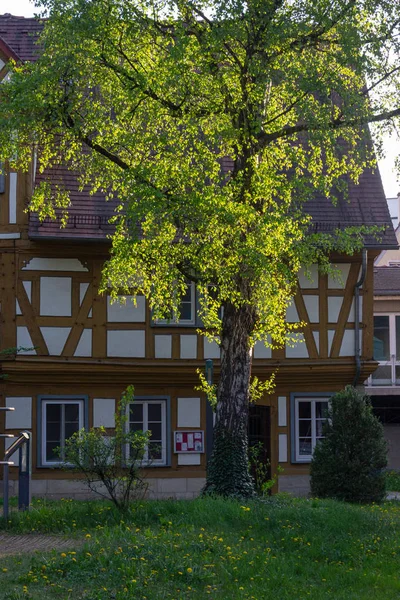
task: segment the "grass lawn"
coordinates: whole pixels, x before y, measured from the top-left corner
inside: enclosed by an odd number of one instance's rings
[[[85,544],[70,552],[59,552],[3,558],[0,568],[2,600],[39,600],[59,599],[112,600],[141,599],[146,600],[199,598],[277,600],[323,599],[352,600],[372,598],[393,600],[400,597],[400,503],[387,503],[380,506],[356,506],[330,501],[292,499],[279,496],[266,501],[245,503],[201,498],[192,502],[148,501],[134,505],[128,514],[121,517],[107,502],[36,501],[31,513],[13,514],[7,530],[11,533],[59,533],[85,539]]]

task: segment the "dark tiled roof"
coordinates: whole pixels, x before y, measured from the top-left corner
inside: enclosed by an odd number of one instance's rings
[[[24,61],[34,61],[37,57],[37,47],[35,43],[43,26],[41,22],[35,18],[27,18],[15,16],[8,14],[0,15],[0,37],[19,58]]]
[[[377,296],[389,296],[396,295],[400,296],[400,267],[391,267],[383,266],[383,267],[374,267],[374,294]]]
[[[98,192],[90,195],[90,188],[86,187],[81,191],[75,174],[66,167],[59,166],[52,169],[50,173],[52,183],[68,190],[72,207],[68,210],[68,222],[65,227],[61,227],[61,213],[56,220],[46,219],[41,223],[36,213],[30,213],[29,220],[29,236],[33,239],[54,239],[105,240],[114,230],[114,226],[108,223],[116,206],[116,201],[106,201],[104,193]],[[44,180],[49,178],[49,172],[42,174],[38,174],[36,178],[37,185]]]
[[[374,173],[368,169],[361,177],[359,185],[349,184],[349,200],[339,197],[335,203],[321,195],[316,195],[306,204],[306,211],[313,216],[312,230],[331,232],[338,228],[365,224],[385,227],[385,231],[377,238],[370,237],[365,240],[367,246],[381,248],[398,247],[378,170]],[[70,192],[72,204],[67,227],[61,230],[58,222],[45,221],[41,225],[36,215],[30,214],[29,233],[32,238],[104,239],[114,229],[107,223],[113,212],[115,204],[105,202],[104,195],[98,193],[90,195],[89,190],[79,191],[76,177],[63,167],[52,170],[52,177],[55,181],[63,183]],[[23,60],[34,60],[37,53],[35,42],[39,32],[43,26],[37,19],[18,17],[7,14],[0,16],[0,36],[13,51]],[[229,172],[234,164],[227,158],[222,160],[222,167],[225,172]]]
[[[337,228],[341,229],[351,226],[367,225],[385,227],[384,231],[377,237],[367,236],[365,240],[366,246],[379,248],[388,247],[394,248],[398,246],[378,169],[373,172],[368,169],[361,175],[358,186],[350,182],[348,188],[348,199],[341,195],[333,201],[317,193],[306,205],[306,211],[313,216],[313,229],[319,231],[331,231]]]

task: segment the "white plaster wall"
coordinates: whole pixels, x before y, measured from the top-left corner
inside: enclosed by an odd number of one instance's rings
[[[81,357],[88,357],[92,356],[92,329],[83,329],[81,336],[74,354],[74,356]]]
[[[344,289],[345,287],[348,276],[350,269],[350,263],[345,263],[341,264],[332,265],[336,270],[335,274],[328,274],[328,289]]]
[[[6,429],[17,429],[22,430],[32,428],[32,397],[6,397],[5,402],[5,407],[14,407],[15,411],[7,411],[5,414],[5,425]]]
[[[354,322],[355,318],[355,300],[353,299],[349,314],[348,321],[350,322]],[[363,309],[363,298],[364,297],[360,296],[359,301],[359,318],[360,322],[362,321]]]
[[[279,434],[278,437],[278,461],[283,463],[287,462],[288,458],[287,438],[287,434]]]
[[[30,281],[23,281],[22,283],[24,287],[29,301],[31,302],[32,290],[32,282]],[[22,312],[20,308],[18,300],[16,300],[16,314],[21,316]]]
[[[286,321],[290,323],[299,322],[299,318],[294,299],[292,298],[291,304],[287,307],[286,314]]]
[[[334,336],[335,332],[335,330],[328,330],[328,355],[329,357],[331,353],[331,349]]]
[[[197,335],[180,335],[180,359],[197,359]]]
[[[118,301],[112,302],[110,297],[107,298],[107,318],[109,322],[145,322],[146,317],[145,312],[146,305],[144,296],[136,296],[136,306],[134,305],[133,296],[126,296],[126,303],[120,302]],[[123,297],[119,297],[122,302]]]
[[[299,283],[301,288],[306,289],[314,289],[318,288],[318,265],[312,265],[307,269],[302,268],[299,272],[298,277]],[[307,272],[310,276],[305,276]]]
[[[27,348],[33,348],[33,343],[27,327],[23,326],[17,326],[17,346]],[[32,349],[23,352],[19,352],[19,354],[32,355],[36,354],[36,349]]]
[[[1,58],[0,60],[0,70],[2,69],[5,64],[5,63]]]
[[[328,322],[331,323],[337,323],[339,316],[343,303],[343,297],[328,297]]]
[[[171,358],[172,354],[172,335],[155,335],[155,358],[163,358],[167,359]]]
[[[210,341],[206,338],[204,338],[204,359],[219,359],[220,357],[220,348],[218,344],[214,341]]]
[[[17,223],[17,173],[10,173],[9,176],[9,224],[13,224]]]
[[[71,329],[70,327],[40,327],[40,329],[45,341],[50,355],[56,356],[60,356],[62,352]]]
[[[354,356],[355,336],[355,330],[345,330],[343,337],[342,344],[340,349],[339,356]]]
[[[307,311],[310,324],[311,323],[319,323],[319,297],[315,295],[311,295],[309,296],[303,296],[304,301]]]
[[[40,316],[71,316],[71,293],[72,281],[70,277],[40,277]]]
[[[115,399],[103,398],[93,398],[93,426],[98,427],[102,426],[108,428],[115,428]]]
[[[319,332],[314,330],[313,335],[316,346],[317,351],[319,354]]]
[[[279,396],[278,399],[278,426],[282,427],[286,427],[287,425],[287,400],[286,396]]]
[[[81,283],[80,283],[79,287],[80,305],[82,304],[87,290],[89,286],[89,283],[85,282]]]
[[[201,402],[200,398],[177,398],[177,426],[181,427],[200,428],[200,412]]]
[[[306,344],[304,340],[304,334],[300,333],[295,333],[297,334],[293,334],[297,339],[297,344],[293,347],[286,345],[286,358],[308,358],[308,352]]]
[[[200,465],[201,461],[201,454],[199,453],[189,453],[187,454],[178,454],[178,465]]]
[[[267,359],[271,358],[272,352],[271,348],[266,346],[263,341],[258,340],[255,344],[254,346],[253,355],[254,359]]]
[[[107,356],[112,357],[139,357],[137,358],[145,357],[145,330],[113,330],[107,332]]]
[[[88,270],[78,259],[70,258],[43,258],[37,257],[31,259],[23,268],[22,270],[68,271],[84,272],[88,272]]]

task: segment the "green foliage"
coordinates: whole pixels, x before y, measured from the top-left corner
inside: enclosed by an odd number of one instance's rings
[[[386,489],[388,492],[400,492],[400,472],[397,470],[391,469],[393,470],[390,470],[386,471],[385,475]]]
[[[373,414],[370,399],[349,386],[332,397],[328,420],[324,430],[325,438],[318,443],[314,451],[311,467],[311,489],[313,494],[320,497],[329,497],[354,502],[381,502],[385,496],[385,469],[387,462],[387,445],[383,435],[383,426]]]
[[[393,600],[398,597],[398,565],[400,518],[398,503],[362,507],[328,500],[283,498],[278,496],[260,501],[241,502],[210,498],[197,499],[191,502],[161,501],[135,502],[124,515],[108,502],[50,501],[34,501],[33,511],[12,514],[10,534],[50,532],[71,536],[71,547],[32,555],[21,553],[18,558],[2,556],[1,575],[3,600],[64,600],[71,598],[90,600],[109,600],[144,599],[155,600],[201,598],[249,600],[253,598],[265,600],[291,600],[295,599],[332,600],[366,599],[372,595],[380,600]]]
[[[332,250],[351,254],[363,248],[363,234],[378,234],[375,225],[321,232],[311,230],[306,201],[317,192],[336,202],[375,160],[367,124],[383,122],[394,128],[400,112],[398,108],[399,68],[395,68],[400,42],[397,32],[400,15],[400,4],[387,0],[291,0],[234,2],[192,0],[38,0],[47,18],[40,41],[41,55],[34,64],[14,64],[11,80],[0,85],[0,160],[9,158],[11,167],[29,169],[34,146],[41,173],[61,162],[77,172],[79,185],[118,199],[111,257],[104,270],[102,289],[114,296],[145,294],[156,319],[178,315],[187,280],[197,283],[202,318],[210,340],[219,335],[224,358],[227,314],[234,309],[249,311],[251,324],[241,332],[249,351],[258,339],[272,347],[295,342],[297,325],[285,323],[286,309],[296,290],[299,267],[317,263],[326,270]],[[43,183],[35,190],[30,207],[43,218],[58,210],[64,216],[69,203],[65,190],[49,183],[52,175],[45,174]],[[247,480],[246,454],[242,448],[238,453],[243,471],[240,479]],[[229,361],[222,361],[221,377],[234,372]],[[232,399],[227,392],[223,401],[227,409]],[[229,157],[229,173],[220,166]],[[220,451],[234,459],[237,452],[224,450]],[[241,402],[248,402],[249,395],[243,394]]]
[[[249,447],[249,456],[250,470],[253,475],[256,493],[260,496],[266,496],[270,494],[272,489],[277,482],[279,474],[283,473],[283,468],[279,465],[278,465],[276,474],[271,477],[270,472],[271,465],[269,459],[265,461],[264,457],[263,446],[261,442],[259,442]]]
[[[129,386],[122,396],[119,409],[115,416],[115,429],[112,434],[108,436],[104,427],[93,428],[88,431],[83,429],[76,433],[66,440],[62,457],[65,468],[72,468],[84,477],[85,482],[90,490],[106,498],[110,498],[118,509],[125,511],[133,498],[142,497],[147,489],[146,483],[140,470],[146,447],[148,443],[150,432],[136,431],[132,432],[127,429],[127,409],[128,403],[133,401],[133,387]]]
[[[241,436],[237,431],[234,435],[226,428],[217,423],[214,429],[214,443],[213,452],[207,467],[207,481],[203,493],[206,495],[212,495],[216,494],[224,497],[241,498],[248,498],[254,496],[254,483],[249,471],[247,437],[244,432]]]
[[[38,0],[48,18],[41,40],[41,55],[35,64],[14,64],[12,80],[0,86],[0,158],[10,159],[13,167],[28,168],[35,144],[41,171],[61,162],[78,171],[79,184],[120,199],[112,255],[104,274],[104,288],[146,295],[156,318],[177,314],[187,278],[197,280],[203,320],[211,337],[220,333],[219,307],[230,303],[237,306],[249,303],[258,309],[251,342],[271,336],[268,344],[282,344],[291,330],[284,318],[300,266],[317,262],[326,266],[331,249],[351,253],[363,247],[361,228],[309,234],[310,218],[303,203],[317,190],[334,200],[345,191],[345,179],[356,182],[365,167],[375,164],[366,123],[385,119],[397,98],[388,84],[398,81],[398,71],[390,68],[399,44],[391,25],[399,18],[400,8],[387,0],[316,2],[310,0],[231,4],[215,0],[205,7],[202,2],[149,0],[139,3],[134,0]],[[31,207],[43,217],[52,216],[57,208],[64,216],[69,204],[66,191],[46,179],[35,191]],[[225,156],[233,160],[229,176],[220,167]],[[371,98],[365,92],[365,76],[375,92]]]

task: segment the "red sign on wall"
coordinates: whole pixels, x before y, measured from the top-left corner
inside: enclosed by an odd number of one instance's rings
[[[204,453],[204,431],[180,431],[174,431],[174,453]]]

